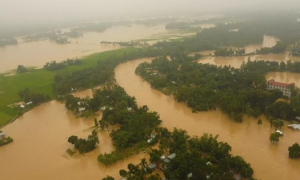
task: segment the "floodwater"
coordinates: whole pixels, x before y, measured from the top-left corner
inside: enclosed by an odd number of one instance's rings
[[[259,49],[263,47],[272,47],[276,45],[277,41],[279,41],[279,39],[273,36],[270,36],[264,35],[263,42],[258,44],[254,44],[248,45],[244,47],[246,51],[246,53],[250,53],[256,51],[254,50]]]
[[[186,130],[192,136],[196,135],[200,136],[204,133],[210,133],[214,135],[220,134],[220,140],[227,142],[231,145],[233,154],[243,156],[245,160],[251,164],[255,172],[255,177],[264,180],[294,180],[299,178],[300,160],[292,160],[288,158],[288,147],[296,142],[300,144],[300,132],[295,131],[288,129],[286,125],[282,128],[284,135],[278,144],[274,144],[270,143],[269,138],[270,134],[276,130],[271,129],[269,124],[265,117],[259,117],[264,121],[262,126],[257,125],[257,119],[244,117],[244,123],[237,123],[228,118],[229,117],[218,110],[205,112],[192,113],[192,110],[183,103],[179,103],[174,100],[172,96],[167,96],[156,90],[152,89],[148,83],[142,80],[139,76],[135,75],[135,70],[138,65],[145,61],[152,61],[148,58],[127,62],[120,65],[115,69],[116,80],[119,85],[123,87],[130,96],[135,96],[137,102],[139,106],[146,104],[151,111],[157,111],[161,118],[162,122],[162,126],[166,127],[171,130],[175,127]]]
[[[65,44],[58,44],[49,40],[41,41],[28,42],[24,42],[20,36],[18,39],[19,44],[10,46],[0,47],[0,73],[17,68],[17,66],[21,64],[28,67],[28,66],[41,67],[47,62],[55,60],[58,62],[64,60],[68,58],[78,58],[97,52],[101,52],[121,48],[119,46],[100,44],[101,41],[128,41],[142,39],[150,37],[155,34],[162,34],[167,32],[164,25],[151,26],[135,25],[129,26],[116,26],[108,29],[101,33],[93,32],[84,33],[83,37],[75,38],[70,38],[71,43]]]
[[[243,56],[223,57],[216,57],[208,56],[198,60],[199,63],[207,64],[211,64],[219,66],[229,66],[229,65],[236,68],[240,68],[240,67],[244,61],[246,63],[248,60],[249,56]],[[286,62],[289,60],[296,61],[300,61],[300,57],[296,57],[292,56],[289,55],[289,52],[285,52],[287,53],[279,54],[272,54],[258,55],[254,55],[250,56],[250,60],[252,61],[255,60],[266,60],[279,62],[283,61]],[[207,53],[207,51],[204,52]]]
[[[300,73],[281,72],[271,72],[266,74],[266,77],[267,81],[269,79],[275,79],[275,81],[277,81],[285,83],[296,83],[294,84],[298,87],[300,87]]]
[[[92,129],[90,129],[94,124],[93,118],[88,119],[80,118],[75,118],[73,114],[65,109],[64,105],[56,101],[51,101],[29,111],[12,123],[1,129],[15,140],[13,143],[0,147],[0,167],[1,171],[0,176],[0,180],[54,180],[69,180],[67,179],[80,180],[85,179],[96,180],[101,179],[107,175],[112,175],[119,178],[119,170],[126,168],[128,163],[133,163],[138,164],[145,154],[140,154],[119,162],[112,166],[107,167],[97,162],[97,156],[101,153],[110,152],[115,149],[109,136],[110,131],[102,131],[98,133],[100,143],[98,148],[91,152],[84,155],[77,155],[70,157],[66,152],[67,148],[72,148],[71,144],[67,142],[68,136],[75,135],[83,139],[91,133]],[[100,119],[102,113],[99,113],[98,120]]]

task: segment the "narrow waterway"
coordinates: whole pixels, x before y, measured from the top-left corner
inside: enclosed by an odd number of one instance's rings
[[[296,142],[300,143],[300,132],[295,131],[288,129],[286,125],[282,128],[284,135],[278,144],[272,144],[269,140],[269,135],[276,130],[270,128],[269,122],[263,117],[259,117],[264,121],[262,126],[257,125],[257,119],[244,117],[244,123],[237,123],[228,118],[229,117],[218,110],[205,112],[194,113],[183,103],[178,103],[170,96],[165,95],[158,91],[151,88],[150,85],[135,74],[136,67],[141,63],[146,61],[151,62],[150,58],[143,59],[127,62],[120,65],[115,69],[117,83],[124,88],[129,95],[135,97],[139,106],[146,104],[151,111],[157,111],[163,121],[161,125],[171,130],[175,127],[186,130],[191,136],[195,135],[200,136],[204,133],[210,133],[214,135],[220,134],[220,140],[227,142],[231,145],[233,154],[243,156],[247,162],[250,162],[255,171],[255,177],[264,180],[294,180],[299,178],[300,160],[290,160],[288,157],[288,147]]]

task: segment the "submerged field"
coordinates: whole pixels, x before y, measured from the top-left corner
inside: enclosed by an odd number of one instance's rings
[[[130,48],[126,48],[122,49],[93,54],[85,57],[82,60],[82,64],[77,66],[70,66],[66,68],[60,70],[54,71],[50,71],[43,69],[31,69],[28,73],[11,75],[5,74],[1,74],[0,77],[0,127],[4,125],[12,119],[18,115],[18,110],[9,107],[8,105],[21,101],[17,93],[27,87],[33,92],[36,93],[49,94],[52,98],[54,95],[52,89],[52,84],[55,74],[62,73],[70,73],[76,70],[84,69],[90,67],[96,66],[99,60],[103,60],[112,55],[118,56],[126,52],[134,51],[136,49]]]

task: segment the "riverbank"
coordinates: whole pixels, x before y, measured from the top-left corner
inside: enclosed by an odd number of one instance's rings
[[[11,75],[12,76],[7,76],[7,74],[0,74],[0,127],[6,124],[12,119],[18,117],[19,111],[16,109],[7,106],[21,101],[17,93],[27,87],[29,88],[31,92],[35,93],[48,94],[52,98],[54,98],[52,87],[53,80],[55,75],[61,73],[71,73],[74,71],[83,69],[97,66],[97,62],[100,60],[104,60],[112,55],[119,56],[126,52],[129,53],[138,50],[133,48],[125,48],[106,52],[96,53],[82,58],[82,64],[77,66],[70,66],[66,68],[55,71],[50,71],[43,69],[30,69],[28,73]]]

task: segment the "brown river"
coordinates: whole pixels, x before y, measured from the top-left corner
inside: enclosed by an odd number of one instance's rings
[[[93,118],[89,119],[77,118],[65,109],[63,104],[55,101],[51,101],[36,108],[26,113],[15,121],[2,129],[6,134],[14,138],[14,142],[0,148],[0,180],[63,180],[67,179],[79,180],[84,179],[97,180],[109,175],[119,178],[118,171],[126,167],[128,163],[139,163],[140,159],[146,156],[145,154],[138,154],[109,167],[105,167],[96,160],[99,153],[109,152],[115,150],[109,137],[109,131],[103,131],[98,134],[100,141],[99,148],[85,155],[76,155],[71,157],[64,152],[73,146],[66,141],[69,136],[74,135],[84,138],[92,132],[89,128],[93,126]],[[264,180],[294,180],[299,178],[300,161],[288,159],[288,147],[296,142],[300,143],[300,131],[294,131],[284,126],[282,130],[284,134],[277,145],[269,142],[269,135],[275,130],[270,128],[268,121],[263,117],[259,117],[264,121],[262,126],[257,125],[257,119],[244,117],[244,123],[236,123],[219,111],[213,111],[194,113],[183,103],[176,102],[171,96],[167,96],[151,88],[149,84],[134,73],[139,63],[152,60],[146,58],[120,64],[115,70],[116,80],[118,84],[124,88],[129,95],[135,96],[139,106],[147,105],[151,111],[157,111],[163,121],[162,126],[166,127],[171,130],[175,127],[187,130],[191,136],[195,135],[200,136],[204,133],[219,134],[220,140],[228,142],[232,147],[232,154],[242,156],[254,167],[255,177]],[[94,40],[95,34],[90,36],[85,34],[84,38],[92,38],[86,42],[77,40],[78,44],[60,45],[44,41],[25,43],[17,46],[13,46],[0,50],[0,72],[6,70],[14,68],[18,63],[26,61],[32,57],[38,57],[27,63],[41,66],[47,61],[55,59],[61,59],[84,55],[84,46],[88,49],[87,55],[102,48],[98,43],[101,39]],[[267,73],[266,79],[274,78],[278,81],[287,82],[295,82],[300,88],[300,74],[290,73]],[[247,57],[233,57],[229,58],[200,60],[201,62],[238,67]],[[254,56],[250,59],[285,60],[291,58],[288,54]],[[40,54],[34,52],[32,48],[37,47],[44,49],[57,47],[57,58],[55,51],[47,52],[50,59],[39,60],[46,55],[39,49]],[[74,94],[79,97],[92,96],[91,89]],[[152,35],[138,30],[132,36],[142,33],[141,37]],[[65,54],[58,52],[63,50],[59,49],[70,48]],[[272,46],[276,40],[272,39],[268,46]],[[125,29],[119,30],[115,28],[115,33],[120,32]],[[106,39],[120,41],[116,36],[115,39]],[[159,26],[157,32],[163,31]],[[83,48],[75,49],[77,45]],[[94,45],[88,42],[95,41]],[[99,112],[98,119],[102,118]],[[96,47],[90,49],[86,46]],[[47,43],[46,47],[40,47]],[[8,64],[6,61],[13,62]]]
[[[72,114],[65,109],[63,104],[55,101],[51,101],[36,108],[26,113],[15,121],[2,129],[7,134],[14,138],[14,142],[0,148],[0,167],[1,171],[0,176],[0,180],[50,180],[55,179],[60,180],[71,179],[75,180],[88,179],[94,180],[104,178],[107,174],[119,177],[118,173],[119,169],[126,168],[128,163],[139,163],[140,159],[146,155],[139,154],[119,162],[112,166],[106,167],[98,163],[96,159],[99,153],[109,152],[114,149],[111,141],[109,137],[109,131],[104,131],[99,133],[100,144],[97,149],[85,155],[76,155],[72,158],[64,152],[73,146],[67,142],[67,138],[71,135],[75,135],[81,137],[86,137],[92,132],[89,128],[93,126],[93,119],[84,119],[80,118],[76,119]],[[228,118],[226,115],[219,111],[200,112],[195,114],[183,103],[176,102],[171,96],[167,96],[151,88],[150,85],[134,73],[137,66],[142,62],[152,60],[148,58],[123,63],[115,69],[117,83],[124,88],[129,95],[135,96],[139,106],[146,105],[153,111],[157,111],[163,121],[162,126],[166,127],[171,130],[175,127],[187,130],[191,136],[195,135],[200,136],[204,133],[219,134],[220,140],[228,142],[232,147],[234,155],[240,155],[244,157],[247,162],[250,162],[255,171],[255,177],[265,180],[295,180],[299,175],[300,161],[288,159],[288,147],[296,142],[300,143],[299,137],[300,133],[289,129],[285,126],[282,130],[284,135],[278,144],[273,144],[269,142],[269,135],[275,130],[270,128],[268,121],[262,116],[263,126],[256,125],[257,119],[244,117],[244,123],[236,123]],[[299,81],[300,76],[285,74],[269,73],[267,77],[289,82],[293,76],[292,81]],[[92,95],[92,90],[87,90],[81,92],[75,93],[76,96],[83,97]],[[101,112],[99,112],[98,120],[101,118]]]

